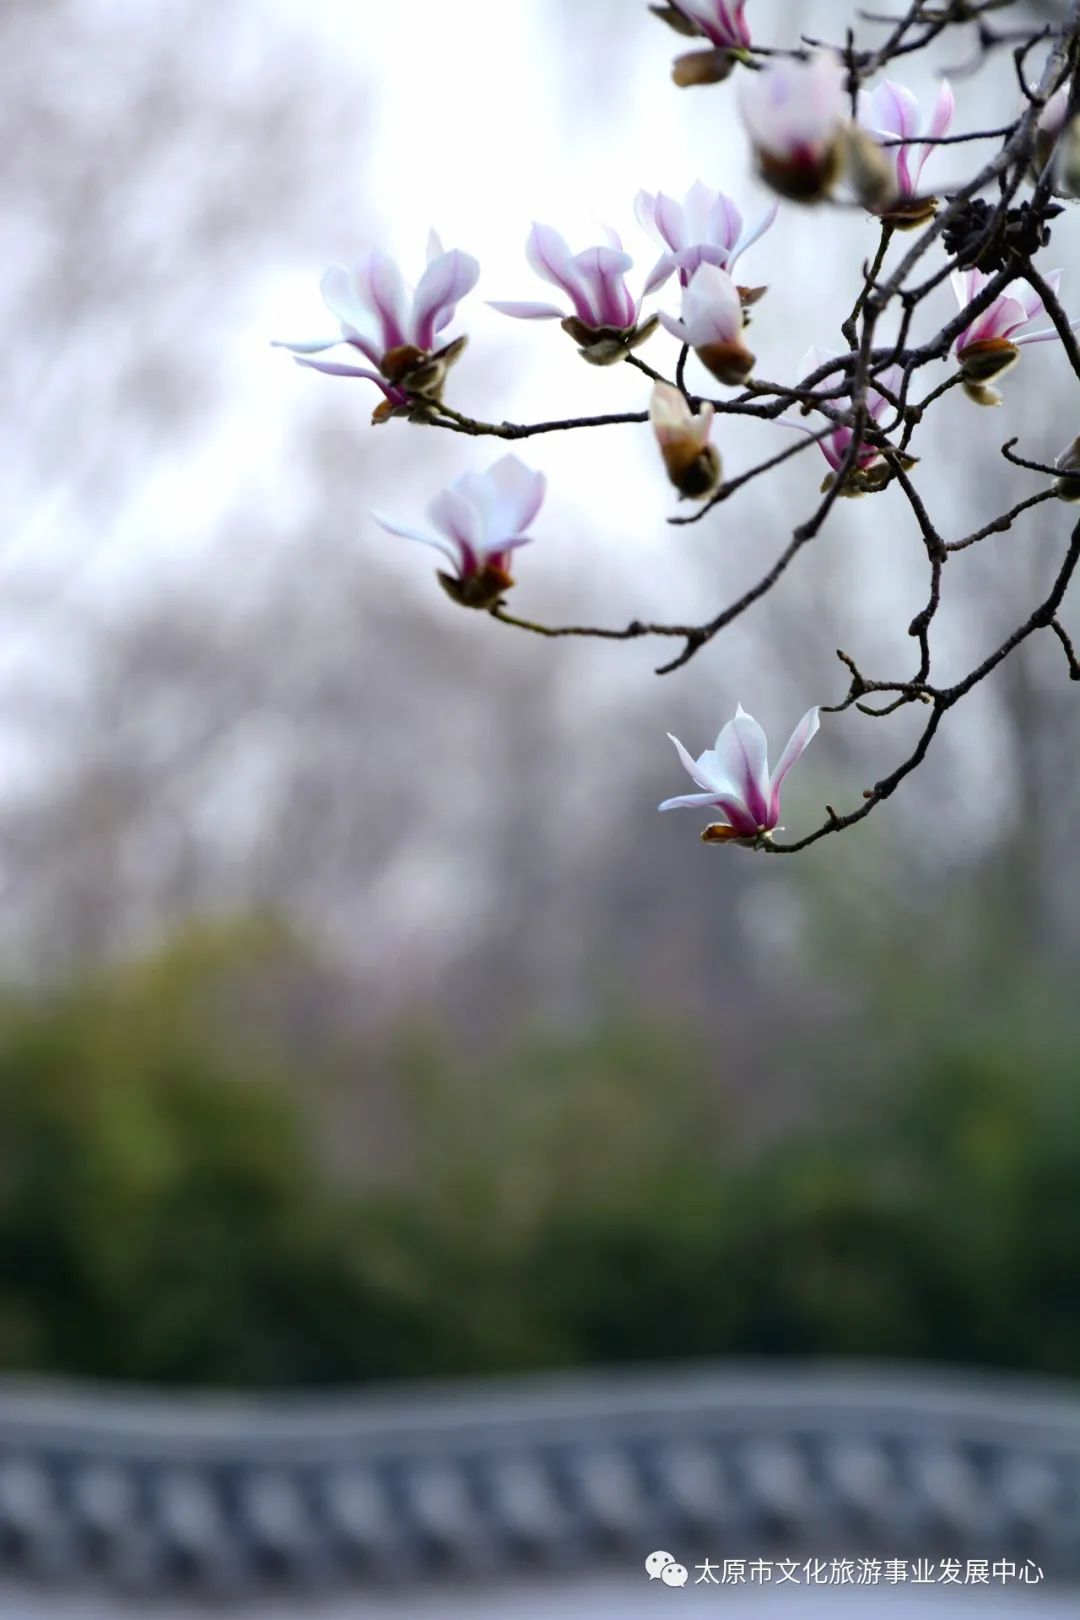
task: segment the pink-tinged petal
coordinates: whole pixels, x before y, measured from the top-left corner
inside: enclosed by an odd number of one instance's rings
[[[657,197],[642,189],[637,193],[634,203],[634,214],[639,223],[645,231],[651,234],[658,234],[658,228],[656,216]]]
[[[798,368],[798,375],[801,380],[808,377],[829,361],[839,357],[839,351],[817,345],[812,345],[803,356]]]
[[[664,329],[677,339],[682,344],[690,345],[690,335],[686,326],[680,321],[670,316],[662,310],[659,314],[659,320]]]
[[[434,347],[437,333],[452,320],[457,303],[475,286],[481,270],[476,259],[456,249],[431,261],[420,280],[413,300],[412,337],[417,347],[427,351]]]
[[[380,325],[383,352],[406,344],[411,340],[407,328],[407,311],[408,293],[404,280],[396,263],[380,250],[373,250],[364,263],[357,267],[357,282],[361,297],[368,302]]]
[[[1008,336],[1026,324],[1030,317],[1024,305],[1016,298],[1003,293],[968,327],[958,340],[958,351],[976,342],[982,342]]]
[[[369,311],[361,298],[355,274],[343,265],[333,264],[326,269],[321,279],[320,288],[323,299],[329,309],[344,325],[359,329],[367,327],[369,323]]]
[[[302,355],[323,352],[331,348],[339,346],[348,340],[343,336],[339,335],[329,339],[312,340],[300,342],[292,342],[285,340],[271,340],[270,346],[284,348],[296,355]]]
[[[913,139],[918,132],[918,101],[912,92],[905,87],[886,80],[871,93],[870,101],[873,126],[879,133],[907,140]]]
[[[744,322],[743,310],[737,289],[727,273],[715,265],[703,263],[695,272],[683,295],[682,316],[694,347],[702,347],[715,342],[726,343],[736,341],[742,333]]]
[[[1010,284],[1006,291],[1011,296],[1016,298],[1023,306],[1030,321],[1043,312],[1044,308],[1042,298],[1035,289],[1025,282],[1018,281]],[[1055,296],[1059,293],[1063,273],[1061,269],[1046,273],[1045,280]]]
[[[729,823],[744,835],[753,836],[758,829],[733,787],[722,775],[714,752],[708,751],[695,761],[679,740],[668,733],[684,767],[695,783],[706,791],[699,794],[678,796],[663,802],[658,809],[707,807],[720,810]]]
[[[838,471],[843,459],[843,453],[836,445],[837,434],[845,430],[837,429],[835,433],[823,439],[818,440],[819,447],[832,468]],[[783,416],[776,419],[776,424],[799,432],[809,437],[814,435],[815,430],[803,422]]]
[[[572,262],[573,257],[567,243],[560,233],[545,225],[534,223],[526,245],[526,256],[531,267],[541,278],[559,287],[573,297],[578,293],[578,285]]]
[[[713,795],[718,791],[726,791],[730,785],[725,782],[720,782],[715,774],[707,774],[703,767],[708,765],[709,761],[716,759],[711,750],[702,755],[700,760],[695,760],[677,737],[669,733],[668,737],[675,747],[681,763],[696,784]]]
[[[600,246],[587,249],[574,257],[572,263],[581,291],[572,295],[578,317],[588,325],[624,329],[634,325],[637,317],[637,306],[622,279],[633,263],[629,255],[619,250]]]
[[[404,524],[373,510],[370,515],[387,532],[413,540],[437,549],[458,567],[460,563],[459,551],[450,541],[433,535],[409,525]]]
[[[379,374],[369,369],[336,362],[314,360],[295,354],[294,359],[296,364],[333,376],[357,377],[373,381],[377,384],[389,400],[398,398],[395,392]]]
[[[682,217],[683,245],[688,245],[695,241],[725,239],[715,235],[715,217],[718,207],[724,200],[721,194],[715,192],[699,179],[692,184],[683,201],[681,212]]]
[[[656,290],[667,282],[676,267],[676,258],[671,254],[664,254],[657,262],[647,276],[643,290],[643,297]]]
[[[1060,335],[1056,328],[1052,327],[1030,333],[1014,336],[1011,340],[1018,348],[1029,344],[1060,339]],[[1080,327],[1080,320],[1070,322],[1070,330],[1077,331]]]
[[[964,271],[954,270],[950,273],[950,282],[960,310],[965,310],[979,292],[982,282],[981,274],[975,268]]]
[[[870,99],[872,126],[876,132],[887,137],[911,141],[917,133],[919,108],[917,98],[906,87],[886,81],[872,93]],[[910,169],[910,154],[908,146],[886,148],[886,153],[894,164],[898,189],[901,196],[910,196],[915,188]]]
[[[436,230],[432,229],[429,232],[426,247],[426,263],[431,264],[445,252],[440,235]]]
[[[783,751],[771,778],[769,797],[769,826],[776,826],[780,808],[780,790],[785,777],[804,751],[820,727],[819,707],[815,706],[808,711],[796,726]]]
[[[727,267],[730,271],[739,257],[752,245],[771,228],[777,218],[779,206],[778,202],[774,202],[768,210],[761,216],[744,232],[737,235],[728,258]]]
[[[1039,117],[1037,124],[1038,130],[1048,136],[1056,136],[1062,128],[1068,108],[1071,92],[1071,83],[1067,79],[1050,98]]]
[[[672,257],[674,264],[678,267],[681,283],[684,288],[688,286],[698,268],[703,264],[710,264],[721,269],[728,269],[730,258],[728,250],[721,245],[709,243],[699,243],[681,250]]]
[[[683,207],[667,194],[662,192],[657,195],[655,207],[656,226],[662,237],[672,251],[677,251],[688,244],[688,236]]]
[[[485,538],[481,515],[468,497],[467,480],[478,475],[467,474],[442,491],[431,500],[427,508],[427,516],[436,529],[459,546],[475,550],[481,547]]]
[[[943,79],[938,91],[929,127],[925,133],[935,140],[939,140],[946,135],[951,127],[955,113],[955,97],[948,79]],[[934,145],[924,145],[920,148],[914,171],[914,186],[918,187],[925,164],[935,150]]]
[[[766,737],[758,722],[743,710],[740,703],[733,719],[723,729],[718,737],[715,751],[721,770],[734,784],[750,815],[759,826],[768,824],[770,780],[768,770]]]
[[[566,311],[555,305],[529,301],[489,301],[488,307],[513,318],[530,320],[565,319]]]
[[[658,808],[661,812],[676,808],[719,808],[715,794],[707,792],[696,794],[680,795],[664,801],[659,804]]]
[[[487,548],[506,545],[508,536],[523,535],[539,511],[545,495],[546,481],[544,474],[530,468],[510,452],[482,473],[467,475],[456,484],[482,517],[482,544]]]

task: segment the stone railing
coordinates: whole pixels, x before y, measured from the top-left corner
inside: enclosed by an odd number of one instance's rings
[[[1080,1568],[1080,1400],[1065,1388],[959,1374],[777,1364],[770,1367],[669,1368],[650,1372],[555,1376],[325,1398],[176,1396],[20,1383],[0,1384],[0,1569],[80,1581],[91,1576],[145,1589],[183,1584],[238,1591],[265,1585],[427,1578],[452,1568],[479,1576],[529,1568],[580,1568],[674,1544],[682,1557],[753,1557],[772,1550],[1031,1559],[1051,1578],[1072,1578]]]

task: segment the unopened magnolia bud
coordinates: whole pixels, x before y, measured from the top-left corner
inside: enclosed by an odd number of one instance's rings
[[[710,343],[694,349],[698,358],[718,381],[729,386],[741,386],[751,374],[757,358],[738,341]]]
[[[728,48],[716,47],[687,53],[676,58],[673,64],[672,77],[678,87],[719,84],[729,77],[738,59]]]
[[[722,466],[719,453],[712,444],[698,450],[695,446],[671,444],[663,449],[663,457],[670,482],[686,499],[701,500],[713,494],[722,481]]]
[[[896,180],[893,166],[877,141],[858,125],[849,125],[843,136],[844,161],[846,176],[857,201],[870,212],[879,212],[896,198]]]
[[[999,337],[976,341],[967,345],[960,355],[960,372],[966,383],[980,385],[1003,374],[1016,364],[1020,356],[1019,347],[1007,339]]]
[[[1052,188],[1057,195],[1072,198],[1080,198],[1080,115],[1075,115],[1064,128],[1058,138],[1054,152],[1052,167]]]
[[[1070,503],[1080,503],[1080,437],[1077,437],[1055,461],[1056,468],[1064,475],[1054,483],[1054,491],[1060,500]]]
[[[680,11],[673,6],[651,4],[649,8],[650,12],[680,34],[689,37],[699,37],[699,31],[696,25]]]

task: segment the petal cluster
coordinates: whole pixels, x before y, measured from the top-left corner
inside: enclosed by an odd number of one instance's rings
[[[537,223],[533,225],[526,247],[527,258],[536,274],[562,291],[570,301],[573,313],[582,324],[593,329],[630,330],[636,325],[639,305],[626,286],[625,273],[632,268],[633,260],[618,245],[594,246],[574,255],[563,236],[551,227]],[[490,306],[502,313],[522,319],[563,319],[567,312],[565,308],[550,303],[498,301]]]
[[[955,113],[955,98],[947,80],[942,80],[925,129],[917,97],[906,87],[886,80],[872,92],[862,92],[859,99],[859,117],[861,125],[879,139],[903,143],[886,145],[881,149],[892,170],[896,203],[909,205],[918,196],[923,168],[935,149],[934,142],[949,133]],[[924,208],[912,223],[921,223],[932,214]],[[887,216],[892,210],[884,208],[883,213]]]
[[[707,750],[695,760],[676,737],[669,735],[688,774],[701,791],[668,799],[659,805],[661,811],[676,808],[705,808],[718,810],[724,820],[705,834],[711,841],[739,841],[754,845],[766,840],[779,823],[781,784],[819,728],[819,710],[815,706],[803,716],[788,741],[774,771],[770,775],[765,734],[758,722],[738,705],[735,716],[721,729],[713,749]]]
[[[444,251],[437,233],[429,235],[426,268],[414,290],[405,280],[397,264],[379,249],[371,251],[350,268],[332,264],[322,276],[321,289],[324,302],[339,322],[340,334],[334,338],[278,344],[292,351],[300,363],[329,374],[367,378],[380,386],[391,408],[405,407],[411,392],[437,397],[446,369],[431,365],[445,330],[454,317],[458,303],[477,284],[480,266],[472,256],[459,250]],[[344,343],[359,351],[375,369],[308,358]],[[442,348],[441,356],[449,356],[450,349]]]
[[[544,498],[546,483],[544,475],[531,469],[510,453],[483,472],[462,474],[430,502],[426,512],[432,531],[419,529],[374,512],[376,519],[387,531],[427,544],[442,552],[454,565],[454,576],[439,575],[455,599],[471,606],[488,607],[513,583],[509,570],[510,553],[533,538],[526,532],[538,514]]]
[[[965,327],[956,339],[955,352],[969,395],[981,404],[998,404],[1002,396],[985,385],[1017,362],[1022,345],[1056,339],[1060,335],[1054,326],[1028,332],[1021,331],[1044,312],[1043,300],[1026,281],[1017,280],[1008,284],[986,309]],[[976,268],[952,272],[951,283],[962,311],[980,294],[989,278]],[[1046,274],[1046,281],[1056,296],[1063,273],[1060,269]]]
[[[650,287],[659,285],[655,278],[663,270],[665,280],[675,269],[684,288],[701,263],[711,263],[731,273],[739,257],[773,225],[779,205],[774,205],[750,225],[746,225],[737,205],[722,192],[712,190],[699,180],[690,189],[681,203],[664,193],[639,192],[635,204],[635,212],[639,222],[665,246],[667,251],[648,279]]]

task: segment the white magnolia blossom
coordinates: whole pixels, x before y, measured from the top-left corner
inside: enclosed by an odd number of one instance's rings
[[[724,819],[705,830],[710,841],[736,841],[754,846],[766,841],[779,822],[781,784],[819,729],[819,709],[815,706],[804,715],[790,737],[773,772],[769,772],[766,736],[759,723],[739,705],[734,718],[721,729],[713,749],[706,750],[695,760],[677,738],[669,734],[684,768],[702,791],[667,799],[658,808],[663,811],[675,808],[704,808],[718,810]]]
[[[452,582],[451,594],[470,605],[487,606],[513,583],[509,570],[510,552],[532,540],[527,531],[542,505],[546,487],[545,475],[529,468],[512,454],[507,454],[484,472],[462,474],[430,502],[426,512],[434,533],[376,513],[372,514],[386,531],[422,542],[442,552],[454,564],[455,576],[439,576]]]

